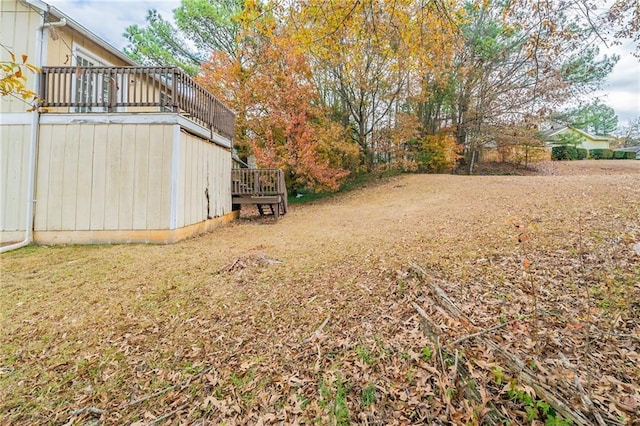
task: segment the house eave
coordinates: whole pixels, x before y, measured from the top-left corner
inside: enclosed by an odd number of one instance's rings
[[[614,138],[607,136],[599,136],[593,135],[582,130],[571,126],[566,126],[545,135],[546,138],[552,138],[568,130],[571,130],[594,142],[609,142]]]
[[[34,7],[43,12],[48,13],[59,20],[65,20],[67,26],[78,32],[91,40],[124,62],[133,66],[139,66],[139,64],[127,56],[118,49],[91,31],[57,8],[46,3],[40,0],[20,0],[26,5]]]

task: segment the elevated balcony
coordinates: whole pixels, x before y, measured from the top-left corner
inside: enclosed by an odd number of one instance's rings
[[[90,67],[68,66],[66,67],[43,67],[39,95],[43,100],[41,104],[43,113],[174,113],[187,118],[199,125],[231,141],[234,134],[234,113],[208,91],[196,83],[193,79],[177,67]]]

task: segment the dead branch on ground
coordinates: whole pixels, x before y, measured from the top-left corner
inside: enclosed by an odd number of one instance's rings
[[[541,385],[534,375],[521,360],[506,351],[492,340],[485,338],[483,334],[473,333],[478,335],[474,337],[490,348],[504,359],[508,368],[517,376],[519,380],[533,388],[537,395],[551,405],[555,410],[566,418],[571,420],[578,425],[587,425],[591,423],[583,414],[571,408],[566,401]],[[428,276],[424,269],[414,262],[410,262],[410,265],[417,274],[420,279],[427,285],[438,300],[449,312],[463,322],[475,328],[472,321],[455,305],[444,291],[434,283],[426,278]]]

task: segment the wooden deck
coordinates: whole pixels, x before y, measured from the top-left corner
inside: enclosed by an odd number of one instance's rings
[[[241,206],[247,204],[252,205],[256,205],[261,215],[270,214],[276,218],[287,213],[287,192],[283,172],[279,169],[253,169],[241,168],[232,170],[232,203]]]

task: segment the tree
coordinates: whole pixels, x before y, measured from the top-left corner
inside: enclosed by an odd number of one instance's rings
[[[566,113],[566,120],[573,127],[587,131],[595,135],[605,135],[610,134],[615,131],[618,125],[618,118],[614,109],[601,102],[597,97],[593,102],[581,106]]]
[[[176,66],[181,68],[190,75],[196,74],[205,58],[198,53],[189,48],[189,44],[178,29],[171,23],[167,21],[155,10],[149,10],[147,17],[148,27],[142,28],[134,25],[127,28],[124,35],[129,40],[129,46],[125,47],[124,52],[135,61],[146,66]]]
[[[301,189],[337,189],[342,178],[350,173],[343,165],[352,162],[348,159],[358,154],[347,141],[342,128],[328,119],[326,112],[320,104],[318,94],[307,59],[293,41],[287,27],[279,25],[274,14],[267,12],[257,3],[247,2],[244,10],[237,20],[240,26],[237,51],[232,55],[220,51],[215,52],[203,68],[199,81],[224,100],[238,113],[236,145],[242,155],[254,154],[260,167],[279,167],[285,171],[288,188],[293,191]]]
[[[225,52],[232,58],[237,52],[237,39],[240,28],[238,19],[244,8],[245,0],[182,0],[181,5],[174,12],[177,27],[189,41],[193,43],[202,56],[208,59],[212,52],[217,51]]]
[[[620,44],[622,39],[629,39],[633,41],[636,47],[635,56],[640,58],[640,4],[636,1],[620,0],[616,0],[611,6],[605,15],[602,19],[608,22],[613,28],[613,44]]]
[[[464,41],[454,57],[450,82],[456,95],[451,97],[458,143],[465,146],[468,166],[471,171],[478,150],[488,143],[494,144],[497,136],[493,130],[505,127],[530,127],[543,120],[560,105],[598,87],[611,70],[617,59],[613,57],[598,58],[597,48],[586,46],[592,34],[587,25],[580,26],[575,14],[560,7],[558,2],[537,3],[532,9],[529,3],[517,1],[510,2],[476,1],[465,4],[464,12],[465,20],[460,29],[459,36]]]
[[[334,107],[344,126],[352,131],[353,139],[363,151],[365,164],[370,170],[374,160],[373,132],[377,125],[386,119],[395,100],[406,81],[406,71],[397,65],[394,44],[398,38],[397,31],[389,25],[396,12],[387,8],[388,3],[379,1],[362,2],[342,1],[327,2],[311,0],[304,3],[300,8],[291,10],[292,20],[299,30],[295,33],[299,43],[308,46],[313,59],[314,70],[318,83],[326,89],[324,101]]]
[[[601,33],[615,27],[604,15],[593,19],[583,0],[550,0],[546,2],[482,0],[470,0],[464,3],[453,0],[305,0],[289,2],[246,0],[184,0],[175,13],[175,26],[151,14],[149,29],[130,28],[131,52],[152,63],[184,65],[193,74],[200,72],[210,88],[237,110],[237,146],[245,156],[253,149],[274,153],[272,159],[292,166],[293,147],[305,132],[288,132],[312,124],[319,133],[319,122],[333,133],[336,123],[341,126],[339,151],[345,149],[342,137],[346,134],[360,151],[362,169],[371,170],[375,167],[405,167],[405,159],[417,155],[415,150],[431,150],[440,145],[421,142],[449,140],[451,136],[464,148],[470,171],[479,151],[486,145],[508,147],[521,145],[527,162],[536,142],[531,137],[537,125],[569,102],[577,102],[600,85],[618,58],[599,57],[596,45]],[[289,104],[304,112],[306,118],[287,115]],[[258,144],[271,139],[280,148],[272,150]],[[305,99],[288,98],[276,91],[284,89]],[[628,20],[627,36],[633,33],[636,24]],[[199,71],[198,63],[209,57],[205,68]],[[335,170],[345,169],[334,161]],[[191,42],[174,42],[182,37]]]
[[[237,49],[236,41],[238,30],[237,16],[242,12],[245,0],[182,0],[181,4],[174,12],[174,24],[166,20],[154,9],[147,12],[147,28],[141,28],[136,25],[129,26],[124,33],[130,44],[123,51],[132,58],[143,65],[156,66],[177,66],[194,76],[200,69],[202,63],[206,61],[213,51],[221,51],[232,57]]]
[[[620,130],[619,136],[616,141],[619,147],[625,147],[640,146],[640,117],[637,118],[629,122],[623,126]]]
[[[309,0],[292,9],[290,20],[296,28],[296,39],[309,50],[313,71],[325,104],[333,109],[334,115],[350,133],[362,151],[364,165],[369,171],[375,164],[395,157],[386,152],[395,132],[410,133],[412,129],[404,129],[397,117],[400,112],[406,113],[410,99],[419,96],[421,78],[434,74],[435,67],[449,43],[447,27],[451,25],[440,11],[449,1],[428,1],[400,0],[392,2],[379,0],[360,2],[341,0],[331,1]]]

